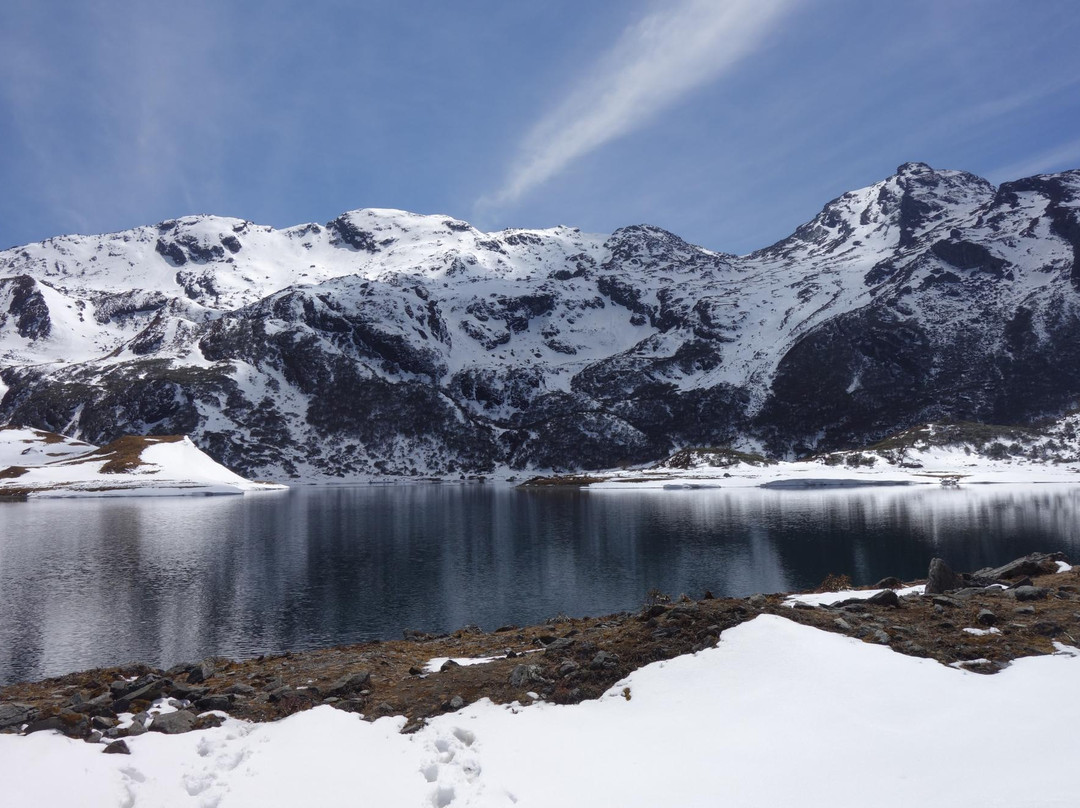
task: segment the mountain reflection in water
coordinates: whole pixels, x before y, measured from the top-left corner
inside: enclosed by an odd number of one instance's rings
[[[845,572],[859,585],[887,576],[922,577],[932,556],[941,555],[956,569],[973,570],[1037,550],[1062,550],[1077,559],[1080,487],[1051,486],[783,491],[739,490],[589,492],[576,490],[518,491],[490,485],[305,487],[284,494],[237,497],[44,501],[0,504],[0,683],[137,660],[161,667],[210,655],[239,656],[399,637],[405,627],[440,633],[474,623],[488,630],[507,623],[535,623],[557,614],[601,614],[638,608],[648,590],[736,596],[814,587],[830,572]]]

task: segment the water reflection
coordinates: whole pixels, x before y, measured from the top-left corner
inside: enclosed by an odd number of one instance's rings
[[[139,660],[162,666],[211,654],[240,655],[400,636],[403,627],[445,632],[472,622],[488,629],[507,623],[535,622],[558,613],[599,614],[638,607],[646,590],[737,595],[811,587],[831,572],[847,572],[860,584],[891,574],[918,578],[936,553],[960,569],[973,569],[1036,550],[1063,550],[1076,557],[1080,488],[1054,486],[791,491],[523,492],[485,487],[429,486],[300,489],[283,495],[165,500],[79,500],[0,505],[0,682],[46,676],[92,666]]]

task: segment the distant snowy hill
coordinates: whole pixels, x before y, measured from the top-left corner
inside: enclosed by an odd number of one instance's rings
[[[919,423],[947,419],[1013,423],[1062,414],[1080,401],[1080,170],[993,186],[972,174],[909,163],[881,183],[845,194],[780,243],[743,257],[705,250],[653,226],[632,226],[603,237],[565,228],[484,233],[457,219],[383,210],[350,211],[329,223],[276,230],[235,219],[188,217],[117,234],[62,237],[0,253],[0,423],[44,428],[98,444],[125,434],[186,434],[217,460],[249,476],[307,478],[482,473],[500,469],[590,469],[659,459],[683,445],[732,445],[785,455],[858,446]]]

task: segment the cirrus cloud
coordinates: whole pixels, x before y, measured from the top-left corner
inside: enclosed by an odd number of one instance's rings
[[[500,189],[478,203],[500,206],[514,203],[588,153],[644,125],[692,91],[715,80],[760,47],[767,36],[796,4],[796,0],[682,0],[676,3],[662,3],[660,8],[627,27],[565,100],[542,117],[525,136],[517,158]]]

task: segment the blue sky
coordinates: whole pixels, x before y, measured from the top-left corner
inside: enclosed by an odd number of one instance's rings
[[[1080,10],[1073,0],[609,0],[348,2],[341,0],[208,2],[5,0],[0,6],[0,249],[63,233],[113,231],[196,212],[235,216],[278,227],[332,218],[346,209],[393,207],[465,218],[483,229],[572,225],[595,233],[648,221],[713,249],[742,253],[777,241],[842,192],[880,180],[908,159],[972,171],[997,182],[1034,173],[1080,167]]]

